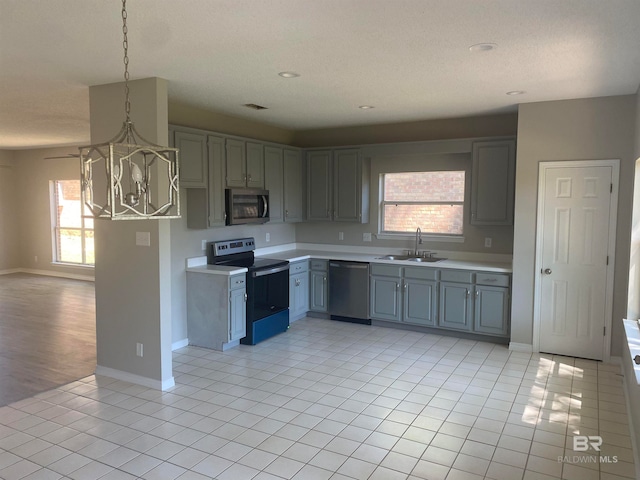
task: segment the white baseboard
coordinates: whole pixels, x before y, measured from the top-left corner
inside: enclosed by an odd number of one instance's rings
[[[83,275],[64,272],[45,270],[29,269],[22,268],[18,269],[14,269],[13,271],[9,271],[6,273],[25,273],[38,275],[49,276],[64,278],[94,282],[95,280],[94,276]]]
[[[184,347],[188,346],[188,338],[186,338],[172,343],[172,351],[174,351]]]
[[[5,275],[17,273],[21,273],[22,271],[21,269],[17,268],[15,269],[10,269],[0,270],[0,275]]]
[[[95,373],[97,375],[105,376],[119,380],[163,391],[175,386],[175,380],[173,376],[165,380],[158,380],[107,367],[98,365],[96,368]]]
[[[533,351],[533,346],[530,344],[526,344],[513,342],[509,342],[509,349],[510,351],[526,353],[532,353]]]

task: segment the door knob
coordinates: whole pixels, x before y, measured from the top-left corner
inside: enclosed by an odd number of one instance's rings
[[[552,271],[550,268],[546,268],[545,270],[544,268],[544,274],[549,275],[553,272]]]

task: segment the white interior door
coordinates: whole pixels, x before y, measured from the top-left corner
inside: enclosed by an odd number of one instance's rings
[[[612,231],[610,222],[615,222],[615,217],[611,218],[612,195],[614,174],[612,165],[602,166],[546,166],[541,177],[540,192],[541,197],[538,225],[542,234],[538,252],[539,279],[537,297],[539,317],[539,351],[548,353],[602,360],[605,356],[605,343],[609,338],[605,328],[610,320],[609,278],[610,247]]]

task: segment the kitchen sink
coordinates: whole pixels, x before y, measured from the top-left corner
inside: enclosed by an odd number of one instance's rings
[[[417,262],[432,263],[440,261],[445,259],[444,258],[428,257],[417,256],[409,255],[386,255],[381,257],[377,257],[377,259],[384,260],[397,260]]]

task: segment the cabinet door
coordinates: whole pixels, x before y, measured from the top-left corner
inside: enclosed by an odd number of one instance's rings
[[[229,341],[238,340],[246,336],[246,288],[240,288],[230,291],[229,327]]]
[[[264,170],[265,170],[264,161],[264,155],[263,144],[251,142],[246,142],[246,186],[250,188],[258,188],[263,189],[265,185]]]
[[[331,150],[309,152],[307,158],[307,220],[312,221],[331,221],[331,202],[332,198],[331,183]]]
[[[208,227],[215,227],[224,226],[226,218],[225,209],[224,161],[225,155],[224,142],[224,138],[210,135],[207,140],[208,146],[209,173],[208,186]]]
[[[299,151],[294,150],[284,149],[284,222],[298,222],[302,221],[304,217],[303,200],[303,184],[301,155]]]
[[[284,176],[283,149],[276,147],[264,146],[265,187],[269,192],[269,199],[270,215],[269,223],[279,223],[283,221],[283,213],[284,209],[283,204],[283,196],[284,192],[283,183]]]
[[[239,187],[241,188],[246,186],[246,169],[245,146],[245,142],[233,139],[226,139],[226,183],[227,187]]]
[[[371,293],[371,318],[392,321],[400,321],[401,315],[400,288],[400,278],[372,276],[370,285]]]
[[[471,329],[472,301],[471,291],[472,286],[468,284],[463,284],[440,282],[439,323],[440,327],[467,331]]]
[[[310,310],[318,312],[327,312],[328,308],[327,299],[327,271],[310,271]]]
[[[207,140],[205,134],[198,134],[176,131],[174,135],[174,146],[179,149],[180,173],[180,187],[190,188],[194,187],[203,188],[207,188]]]
[[[515,140],[483,142],[474,142],[473,149],[472,185],[471,196],[471,225],[513,225],[513,219],[515,174]]]
[[[509,288],[478,285],[475,288],[474,325],[474,331],[478,332],[504,336],[508,333],[509,292]]]
[[[437,300],[437,281],[405,280],[404,285],[403,321],[408,323],[431,326],[435,325],[437,309],[436,310]]]
[[[309,295],[308,272],[305,270],[304,272],[290,276],[290,316],[295,319],[303,317],[309,309]]]
[[[361,222],[362,176],[362,160],[358,149],[350,149],[348,150],[338,150],[334,151],[333,164],[333,183],[334,187],[333,198],[333,219],[337,221],[354,222]]]

